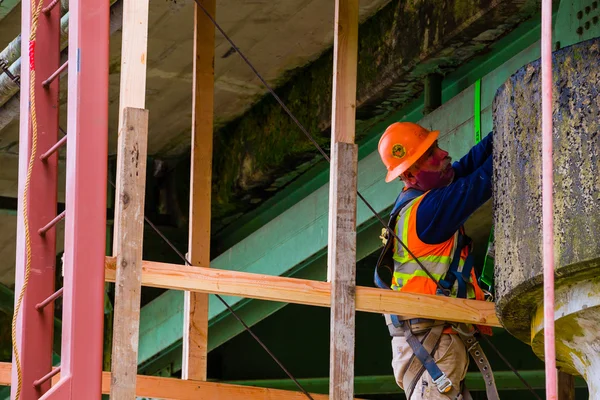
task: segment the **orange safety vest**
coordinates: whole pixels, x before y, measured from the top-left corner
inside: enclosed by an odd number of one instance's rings
[[[407,204],[400,213],[395,224],[395,233],[407,246],[418,259],[437,280],[443,279],[449,268],[457,245],[459,232],[449,239],[439,244],[427,244],[419,239],[416,228],[416,218],[418,207],[426,194],[416,198]],[[404,248],[394,241],[394,250],[393,254],[394,264],[394,272],[392,282],[392,289],[401,291],[428,294],[436,294],[437,287],[435,283]],[[467,298],[471,299],[484,300],[484,294],[478,285],[474,270],[472,270],[467,292]],[[470,250],[468,246],[462,249],[459,264],[459,270],[464,264]],[[450,296],[456,297],[456,283]]]
[[[395,225],[395,233],[406,245],[431,274],[439,281],[444,279],[449,269],[458,241],[459,231],[449,239],[439,244],[427,244],[420,240],[417,233],[416,224],[417,211],[422,199],[428,194],[426,193],[409,202],[400,212]],[[394,264],[394,270],[391,288],[400,291],[435,295],[437,291],[436,284],[405,249],[394,240],[393,254]],[[467,284],[467,299],[485,300],[485,296],[478,284],[474,268],[470,274],[470,280]],[[460,271],[470,251],[470,246],[465,246],[461,251],[458,267]],[[456,298],[458,287],[456,282],[449,295]],[[443,333],[454,332],[450,329]],[[464,228],[460,228],[464,235]]]

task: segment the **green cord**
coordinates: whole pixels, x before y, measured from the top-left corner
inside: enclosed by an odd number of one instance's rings
[[[481,141],[481,79],[478,79],[475,83],[474,111],[475,145]]]

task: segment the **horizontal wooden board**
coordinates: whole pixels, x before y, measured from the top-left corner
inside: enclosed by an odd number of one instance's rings
[[[137,375],[136,396],[143,397],[179,400],[248,400],[253,399],[276,400],[301,400],[306,399],[305,393],[276,389],[254,387],[211,382],[206,382],[183,380],[175,378],[167,378],[151,376]],[[11,363],[0,363],[0,385],[10,385],[11,371],[12,367]],[[107,372],[102,372],[102,394],[110,394],[111,373]],[[328,395],[310,394],[316,400],[328,400]],[[53,385],[61,378],[59,374],[53,378]]]
[[[156,262],[142,261],[142,285],[147,286],[237,296],[258,299],[326,307],[330,307],[330,283],[324,282],[209,268],[202,268]],[[408,293],[357,286],[356,291],[356,311],[397,314],[416,318],[427,318],[500,327],[493,302],[487,302]],[[112,257],[106,257],[106,280],[114,283],[115,277],[116,260]]]

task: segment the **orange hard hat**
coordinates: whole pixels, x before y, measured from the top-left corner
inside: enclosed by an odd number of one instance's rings
[[[388,127],[380,139],[378,146],[378,150],[381,158],[388,171],[385,181],[390,182],[394,180],[411,167],[430,147],[437,139],[439,135],[439,131],[430,131],[417,124],[409,122],[397,122]]]

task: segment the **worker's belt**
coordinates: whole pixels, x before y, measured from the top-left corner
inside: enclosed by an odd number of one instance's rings
[[[401,321],[406,322],[409,326],[413,334],[418,334],[426,332],[435,326],[441,325],[442,326],[449,325],[444,321],[438,321],[429,319],[419,318],[410,319],[406,319],[402,317],[398,317],[398,320]],[[392,316],[388,314],[384,315],[389,332],[392,337],[405,336],[405,332],[403,328],[399,327],[396,327],[392,321]]]
[[[460,382],[452,383],[434,361],[433,355],[438,345],[444,330],[449,324],[444,321],[440,321],[424,319],[406,319],[393,315],[385,315],[391,336],[404,336],[413,351],[409,364],[403,378],[403,383],[408,400],[425,370],[429,373],[438,390],[452,400],[463,400],[471,398],[468,390],[460,387]],[[453,328],[461,339],[471,357],[474,359],[486,383],[486,391],[488,400],[499,400],[491,367],[484,353],[474,335],[475,331],[465,324],[453,325]],[[414,335],[426,333],[421,341]]]

